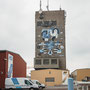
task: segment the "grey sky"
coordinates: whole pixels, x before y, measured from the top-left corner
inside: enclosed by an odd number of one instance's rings
[[[21,55],[27,63],[28,66],[32,67],[33,65],[33,60],[35,53],[34,54],[35,44],[35,11],[38,11],[39,9],[39,0],[0,0],[0,50],[9,50],[17,53]],[[90,0],[51,0],[49,1],[50,6],[50,10],[59,10],[61,4],[62,9],[66,10],[67,14],[66,21],[66,44],[67,64],[67,68],[72,71],[78,68],[90,68],[90,34],[89,36],[90,32]],[[42,9],[45,10],[46,10],[46,8],[47,0],[42,0]]]

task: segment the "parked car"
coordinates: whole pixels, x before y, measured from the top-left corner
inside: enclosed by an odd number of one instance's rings
[[[5,81],[5,89],[8,90],[13,90],[14,89],[15,90],[19,89],[22,90],[20,89],[24,90],[22,89],[26,90],[24,89],[29,90],[38,90],[39,89],[38,85],[34,84],[35,83],[30,82],[28,78],[6,78]]]
[[[31,80],[33,83],[38,85],[39,89],[41,89],[45,88],[45,85],[40,83],[38,80]]]

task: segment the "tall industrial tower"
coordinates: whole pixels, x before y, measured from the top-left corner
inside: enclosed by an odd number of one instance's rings
[[[43,11],[41,10],[36,12],[35,17],[35,54],[34,63],[34,67],[36,70],[45,69],[56,69],[65,70],[66,68],[66,54],[65,39],[65,16],[66,18],[65,13],[65,11],[60,9],[61,10],[53,11]]]

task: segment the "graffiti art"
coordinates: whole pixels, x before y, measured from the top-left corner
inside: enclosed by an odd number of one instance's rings
[[[51,27],[53,28],[47,29],[42,29],[41,33],[41,37],[43,41],[37,45],[39,46],[37,47],[40,47],[40,50],[39,55],[44,54],[52,55],[56,53],[57,54],[63,53],[62,52],[62,51],[64,48],[65,47],[61,44],[63,43],[58,40],[57,39],[60,33],[60,30],[57,28]]]

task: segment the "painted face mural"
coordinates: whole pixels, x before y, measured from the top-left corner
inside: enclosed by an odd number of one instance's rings
[[[54,40],[54,39],[58,38],[59,33],[59,29],[57,28],[52,28],[48,29],[43,29],[42,32],[42,37],[44,41],[48,41],[50,38],[53,42]]]
[[[41,35],[43,42],[39,43],[38,46],[42,48],[40,48],[40,54],[39,52],[40,56],[42,54],[54,55],[52,54],[60,54],[64,48],[64,47],[61,43],[61,42],[57,40],[58,37],[60,33],[60,30],[57,28],[53,28],[53,27],[49,29],[42,29],[41,34]]]

